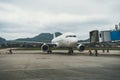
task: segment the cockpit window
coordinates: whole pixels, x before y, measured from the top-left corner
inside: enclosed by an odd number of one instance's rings
[[[73,35],[73,37],[76,37],[76,35]]]
[[[71,37],[76,37],[76,35],[67,35],[66,38]]]

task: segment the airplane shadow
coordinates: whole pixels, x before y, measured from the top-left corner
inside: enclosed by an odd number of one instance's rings
[[[92,55],[88,55],[90,54],[88,53],[83,52],[70,54],[66,52],[54,52],[50,54],[44,53],[41,54],[50,55],[59,55],[63,56],[61,55],[68,56],[90,56],[101,57],[120,57],[120,54],[116,54],[108,53],[98,53],[98,55],[96,56],[94,52]]]

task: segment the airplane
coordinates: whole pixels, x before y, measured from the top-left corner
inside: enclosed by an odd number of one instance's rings
[[[76,47],[78,47],[76,48],[80,51],[84,51],[85,47],[83,44],[78,43],[78,39],[76,35],[76,34],[70,32],[66,32],[68,33],[65,33],[57,37],[56,38],[54,33],[53,36],[53,38],[51,42],[52,43],[43,43],[41,47],[41,51],[42,49],[43,51],[48,53],[48,54],[52,53],[51,47],[57,47],[64,48],[68,48],[68,52],[69,54],[73,54],[73,48]]]

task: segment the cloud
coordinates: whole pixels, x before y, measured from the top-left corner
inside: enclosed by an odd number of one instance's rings
[[[92,1],[86,0],[61,0],[57,1],[53,0],[22,0],[24,1],[16,0],[0,0],[0,36],[7,36],[4,38],[10,39],[14,39],[19,37],[23,37],[23,34],[21,35],[18,34],[24,33],[26,37],[33,36],[42,32],[52,32],[52,33],[57,31],[64,32],[74,32],[80,36],[82,38],[88,38],[88,34],[90,30],[97,29],[101,30],[106,29],[110,29],[108,28],[114,27],[115,24],[119,22],[120,18],[119,12],[120,13],[119,9],[119,5],[120,1],[116,0],[109,0],[111,1],[105,0],[100,0],[102,1],[94,0],[90,0]],[[11,37],[7,37],[10,36],[11,34]],[[13,36],[14,33],[14,38]],[[84,37],[83,35],[84,33]]]

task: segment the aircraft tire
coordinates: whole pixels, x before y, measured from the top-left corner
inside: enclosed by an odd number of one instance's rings
[[[70,56],[71,55],[73,54],[73,50],[71,48],[69,51]]]
[[[52,50],[50,50],[46,52],[48,53],[46,54],[51,54],[52,52]]]

